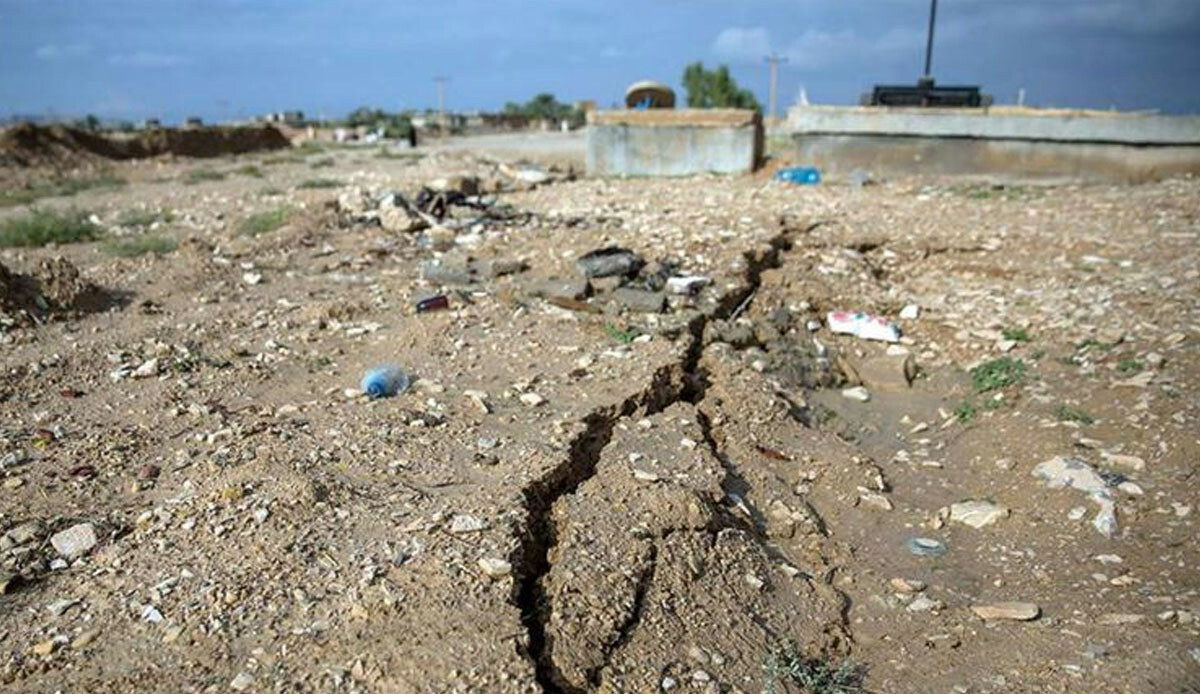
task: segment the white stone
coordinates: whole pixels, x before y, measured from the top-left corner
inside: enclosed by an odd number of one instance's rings
[[[908,304],[902,308],[899,314],[899,318],[906,320],[917,320],[920,312],[920,307],[915,304]]]
[[[861,386],[857,386],[841,390],[841,393],[843,397],[859,402],[868,402],[870,399],[870,394],[867,389]]]
[[[71,527],[52,536],[51,543],[55,550],[63,557],[69,560],[81,556],[95,547],[98,542],[94,526],[90,523],[82,523]]]
[[[478,565],[484,572],[488,576],[492,578],[500,578],[510,575],[512,571],[512,567],[511,563],[503,559],[497,558],[485,558],[478,560]]]
[[[963,501],[950,506],[950,521],[961,523],[977,529],[990,525],[1009,515],[1009,509],[986,501],[974,500]]]
[[[536,393],[523,393],[518,399],[524,404],[531,407],[536,407],[541,405],[545,402],[544,398]]]
[[[467,514],[457,514],[453,516],[449,530],[452,534],[462,534],[481,531],[487,527],[487,523],[483,519]]]
[[[148,378],[158,375],[159,371],[159,360],[156,358],[152,358],[144,362],[133,371],[134,378]]]

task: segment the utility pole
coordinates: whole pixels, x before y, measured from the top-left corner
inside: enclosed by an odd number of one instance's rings
[[[777,109],[777,96],[778,68],[779,64],[787,62],[787,58],[779,56],[774,52],[764,58],[769,67],[769,119],[778,122]]]
[[[447,132],[447,125],[445,109],[445,84],[449,79],[443,76],[436,76],[434,80],[437,86],[439,119],[439,137],[444,140]]]
[[[931,0],[931,7],[927,40],[924,71],[924,78],[932,78],[931,67],[932,55],[937,6],[937,0]]]

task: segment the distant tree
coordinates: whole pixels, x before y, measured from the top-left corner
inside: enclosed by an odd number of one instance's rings
[[[85,117],[77,122],[78,127],[93,132],[100,130],[101,122],[97,116],[93,114],[87,114]]]
[[[576,124],[583,122],[583,114],[570,105],[559,102],[552,93],[539,93],[524,104],[509,102],[505,104],[503,111],[506,115],[515,116],[521,116],[530,120],[546,120],[556,122],[564,119]]]
[[[727,65],[720,65],[714,70],[706,70],[702,62],[698,61],[688,65],[685,69],[682,82],[687,94],[687,105],[692,108],[737,108],[761,110],[760,105],[751,91],[740,88],[730,74]]]
[[[404,113],[389,113],[381,109],[364,106],[353,110],[345,119],[345,126],[350,127],[357,127],[362,126],[374,130],[380,130],[385,138],[404,139],[409,138],[413,127],[409,115]]]
[[[345,120],[347,126],[351,127],[364,126],[374,126],[378,121],[386,119],[386,113],[381,109],[362,106],[349,113]]]

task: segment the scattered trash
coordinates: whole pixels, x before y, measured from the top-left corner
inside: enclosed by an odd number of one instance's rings
[[[693,295],[711,282],[710,278],[704,276],[692,275],[687,276],[669,277],[666,281],[666,288],[669,293],[680,295]]]
[[[577,259],[576,264],[586,278],[597,278],[615,276],[631,276],[636,274],[644,264],[641,258],[632,251],[618,247],[607,247],[588,252]]]
[[[832,332],[840,334],[849,334],[864,339],[891,342],[898,342],[900,338],[900,332],[899,327],[882,317],[861,313],[837,312],[829,312],[827,316],[827,324]]]
[[[778,170],[774,175],[775,180],[804,185],[814,185],[821,183],[821,176],[819,170],[813,167],[790,167]]]
[[[904,306],[900,312],[899,317],[904,320],[917,320],[920,312],[920,307],[916,304],[909,304]]]
[[[397,365],[387,365],[372,369],[366,372],[361,383],[361,390],[373,399],[393,396],[406,391],[410,384],[410,377]]]
[[[1101,508],[1091,523],[1099,533],[1111,538],[1117,532],[1117,524],[1114,500],[1109,490],[1109,483],[1104,477],[1083,460],[1063,456],[1059,456],[1037,465],[1031,474],[1046,480],[1051,488],[1070,487],[1085,492]]]
[[[416,309],[417,313],[423,313],[449,309],[449,301],[447,296],[443,294],[439,294],[434,296],[421,299],[416,302]]]
[[[940,557],[945,555],[948,551],[946,546],[941,542],[935,539],[920,537],[910,537],[905,541],[905,545],[912,554],[916,556],[931,557]]]

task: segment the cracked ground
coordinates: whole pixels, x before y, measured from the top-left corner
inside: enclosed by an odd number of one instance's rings
[[[42,203],[87,208],[114,235],[140,235],[118,221],[130,209],[168,212],[154,232],[179,240],[174,253],[113,258],[100,242],[0,252],[7,271],[29,277],[59,255],[108,302],[31,319],[7,308],[0,354],[0,534],[0,686],[9,691],[760,692],[772,684],[763,664],[787,642],[813,661],[862,666],[866,692],[1188,692],[1200,687],[1200,594],[1197,504],[1200,184],[1187,179],[1135,186],[1027,185],[901,180],[869,186],[792,187],[760,176],[646,180],[564,180],[498,194],[510,213],[462,226],[448,243],[355,220],[344,201],[397,189],[412,199],[421,185],[450,174],[495,178],[498,167],[470,152],[390,159],[348,148],[273,163],[255,154],[203,164],[173,159],[122,165],[127,187]],[[610,244],[629,248],[654,267],[712,279],[695,296],[671,295],[662,313],[615,300],[616,280],[596,279],[591,299],[546,297],[545,282],[582,280],[575,259]],[[1119,526],[1110,538],[1091,526],[1097,505],[1081,491],[1047,486],[1032,470],[1055,456],[1078,458],[1105,475]],[[892,346],[828,332],[827,311],[867,310],[899,321],[905,340]],[[445,285],[420,267],[435,257],[445,263],[521,261],[525,270]],[[371,401],[356,390],[364,370],[399,363],[414,379],[406,393]],[[49,538],[83,522],[96,529],[96,546],[66,561]],[[971,499],[1004,509],[999,519],[978,528],[956,521],[951,506]],[[1011,602],[1036,605],[1035,619],[985,619],[973,608]],[[288,222],[260,234],[243,233],[246,216],[284,208]],[[1021,368],[1000,385],[977,382],[978,367],[998,359]],[[943,556],[916,556],[906,544],[916,536],[942,542]],[[416,300],[445,291],[450,309],[417,314]],[[228,170],[226,179],[181,183],[196,168]],[[317,158],[330,187],[306,186]],[[868,390],[865,403],[842,395],[852,385]],[[261,166],[263,180],[233,172]]]

